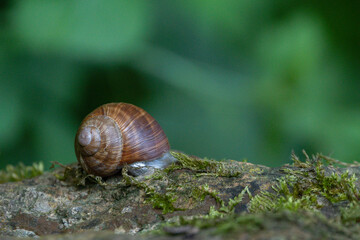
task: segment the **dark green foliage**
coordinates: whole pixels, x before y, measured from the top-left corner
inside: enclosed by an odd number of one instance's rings
[[[46,169],[51,165],[50,161],[60,161],[68,164],[76,161],[73,146],[75,132],[83,117],[95,108],[107,102],[129,102],[144,108],[158,120],[168,136],[172,147],[192,154],[219,159],[224,157],[240,160],[244,158],[269,166],[279,166],[286,162],[292,148],[298,150],[305,148],[315,152],[333,153],[336,157],[345,161],[359,160],[360,148],[359,80],[360,30],[358,26],[357,0],[340,5],[337,1],[270,1],[234,0],[205,2],[198,0],[169,2],[165,1],[127,0],[88,1],[4,0],[0,7],[0,168],[22,161],[27,165],[42,160]]]

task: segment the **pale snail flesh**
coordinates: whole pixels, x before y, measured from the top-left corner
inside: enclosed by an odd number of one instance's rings
[[[130,173],[136,176],[149,173],[149,169],[164,168],[176,160],[169,152],[170,148],[168,140],[164,132],[156,120],[144,110],[131,104],[123,103],[109,103],[99,107],[85,117],[78,130],[75,139],[75,151],[78,161],[82,167],[87,173],[99,176],[110,176],[119,172],[125,165],[129,166]]]

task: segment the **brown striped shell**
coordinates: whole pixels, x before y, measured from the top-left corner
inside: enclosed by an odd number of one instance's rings
[[[109,103],[99,107],[85,117],[78,130],[75,139],[75,150],[78,161],[84,169],[88,173],[100,176],[109,176],[117,173],[124,164],[130,164],[136,162],[158,159],[170,149],[167,137],[160,126],[155,119],[142,109],[131,104],[123,103]]]

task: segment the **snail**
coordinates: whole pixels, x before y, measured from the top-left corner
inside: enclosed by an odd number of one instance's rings
[[[128,167],[128,171],[135,176],[152,174],[150,170],[158,169],[162,169],[177,160],[169,153],[170,147],[167,137],[157,121],[143,109],[134,105],[125,103],[108,103],[97,108],[85,117],[80,126],[76,134],[75,141],[75,151],[78,161],[82,167],[87,173],[104,177],[117,174],[126,164]]]

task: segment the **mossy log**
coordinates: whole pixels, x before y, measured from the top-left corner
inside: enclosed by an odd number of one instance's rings
[[[16,239],[20,237],[40,237],[44,239],[179,239],[186,237],[196,239],[360,239],[360,228],[357,224],[360,220],[359,190],[360,184],[358,178],[360,171],[358,164],[342,164],[346,167],[339,167],[340,162],[321,155],[309,157],[305,154],[304,162],[293,155],[293,164],[275,168],[235,161],[216,161],[188,156],[174,151],[172,154],[180,161],[164,170],[160,170],[149,176],[135,178],[127,174],[126,166],[118,176],[103,178],[87,175],[75,164],[61,167],[31,179],[0,184],[0,239]]]

